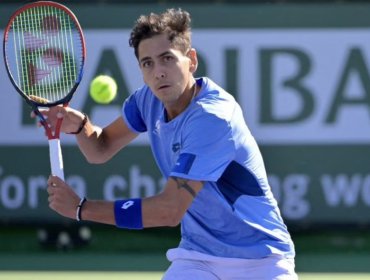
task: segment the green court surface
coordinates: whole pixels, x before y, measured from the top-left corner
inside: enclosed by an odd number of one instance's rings
[[[362,273],[363,274],[351,273],[341,273],[343,274],[337,273],[302,273],[300,274],[299,275],[299,279],[302,280],[363,280],[367,279],[366,280],[370,279],[370,274]]]
[[[5,227],[0,230],[0,280],[41,280],[48,279],[59,280],[102,279],[106,280],[125,279],[138,279],[142,280],[153,279],[159,279],[169,265],[166,256],[166,249],[177,246],[179,237],[177,230],[151,230],[138,232],[126,231],[119,231],[105,227],[92,227],[93,236],[89,245],[63,250],[54,247],[43,247],[38,243],[36,227]],[[330,280],[338,279],[355,280],[370,279],[370,234],[368,229],[358,230],[352,231],[328,231],[306,232],[299,234],[294,234],[293,238],[295,242],[297,253],[296,260],[296,270],[301,280]]]
[[[39,253],[16,253],[0,253],[0,272],[5,271],[92,271],[100,272],[101,271],[114,272],[135,271],[148,272],[156,271],[161,272],[166,270],[169,264],[165,257],[165,253],[126,253],[128,252],[106,254],[100,253],[72,252],[41,252]],[[301,273],[337,273],[338,275],[348,273],[360,274],[363,273],[368,275],[368,279],[370,279],[370,254],[343,253],[341,254],[315,254],[299,254],[296,258],[296,272]],[[0,278],[0,280],[7,278]]]
[[[58,271],[42,272],[33,271],[31,272],[23,271],[25,272],[17,272],[14,271],[10,272],[0,272],[0,279],[13,280],[47,280],[51,279],[56,280],[78,280],[83,279],[96,280],[100,279],[109,280],[122,280],[126,279],[135,280],[160,280],[162,275],[160,272],[62,272]],[[342,273],[344,274],[334,273],[299,273],[299,279],[304,280],[361,280],[370,279],[370,274]]]
[[[133,280],[160,280],[163,273],[157,272],[61,272],[59,271],[41,272],[34,271],[30,272],[25,271],[23,272],[0,272],[0,279],[13,280],[47,280],[51,279],[56,280],[79,280],[83,279],[96,280],[100,279],[109,280],[122,280],[126,279]]]

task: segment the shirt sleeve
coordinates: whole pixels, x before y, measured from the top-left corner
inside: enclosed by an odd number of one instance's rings
[[[122,108],[122,115],[129,128],[133,131],[137,133],[141,133],[147,131],[147,128],[143,116],[142,118],[142,113],[138,105],[138,92],[135,92],[135,93],[129,96],[125,101]]]
[[[182,147],[179,156],[172,169],[170,176],[202,181],[217,181],[235,156],[235,147],[232,135],[232,130],[228,121],[211,113],[195,113],[188,121],[183,132]]]

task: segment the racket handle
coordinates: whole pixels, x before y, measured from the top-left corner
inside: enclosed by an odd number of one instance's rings
[[[63,160],[62,155],[60,143],[60,139],[50,139],[49,142],[49,151],[50,157],[51,171],[52,175],[58,176],[60,178],[64,181],[64,180]]]

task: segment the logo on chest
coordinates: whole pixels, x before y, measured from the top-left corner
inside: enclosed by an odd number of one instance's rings
[[[180,143],[177,142],[177,143],[172,144],[172,150],[175,154],[176,153],[180,150],[181,146]]]

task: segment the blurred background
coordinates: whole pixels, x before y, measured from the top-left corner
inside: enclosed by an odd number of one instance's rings
[[[128,45],[130,30],[138,15],[152,12],[160,12],[169,7],[180,7],[191,12],[193,23],[193,46],[197,49],[200,63],[197,76],[208,76],[232,93],[242,106],[248,124],[261,148],[272,188],[296,246],[297,255],[296,264],[298,272],[370,273],[370,83],[370,1],[294,1],[190,0],[186,1],[112,0],[61,1],[73,10],[84,29],[87,45],[87,62],[84,78],[70,106],[88,113],[93,122],[103,126],[118,116],[123,100],[143,83],[132,49]],[[139,231],[120,230],[113,227],[63,219],[49,209],[45,189],[50,169],[47,140],[29,116],[30,111],[10,83],[3,64],[0,62],[0,104],[4,104],[0,111],[0,270],[93,270],[114,271],[133,270],[164,271],[168,265],[165,256],[166,249],[177,246],[180,237],[179,228],[164,228]],[[73,136],[65,135],[61,138],[66,180],[78,193],[92,199],[113,199],[150,196],[161,190],[164,182],[155,164],[145,134],[105,165],[89,165],[78,150]],[[99,74],[111,75],[118,82],[119,94],[110,105],[98,105],[89,98],[88,89],[90,81]],[[0,30],[4,29],[12,13],[20,6],[31,1],[11,1],[1,0],[0,5]]]

